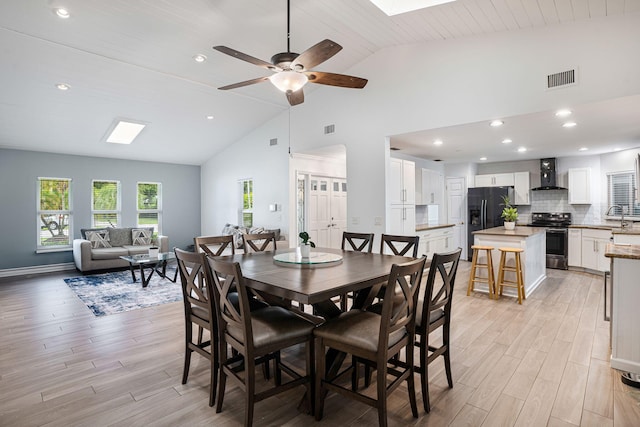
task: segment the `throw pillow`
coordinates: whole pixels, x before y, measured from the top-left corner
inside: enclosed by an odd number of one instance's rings
[[[108,227],[110,243],[114,247],[133,245],[132,232],[132,228],[126,227]]]
[[[229,234],[232,234],[234,238],[234,244],[237,249],[239,249],[243,248],[243,240],[242,235],[247,233],[246,228],[242,227],[238,227],[234,229],[233,229],[231,233]]]
[[[101,248],[108,248],[112,247],[109,241],[109,235],[108,231],[103,229],[103,230],[86,231],[86,239],[90,241],[92,249]]]
[[[148,229],[134,228],[132,230],[132,235],[133,245],[150,245],[152,238],[152,231]]]
[[[229,235],[233,234],[233,230],[238,228],[239,227],[228,223],[223,227],[221,234],[222,235]]]

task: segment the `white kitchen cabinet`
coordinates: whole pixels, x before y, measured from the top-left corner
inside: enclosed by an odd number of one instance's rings
[[[483,187],[506,186],[514,186],[514,173],[502,173],[496,174],[475,175],[475,187]]]
[[[414,235],[416,226],[415,219],[415,205],[392,205],[390,208],[390,214],[388,230],[388,234],[401,235]]]
[[[570,204],[591,204],[591,168],[572,168],[568,170],[568,196]]]
[[[430,259],[432,258],[434,253],[438,253],[447,252],[453,249],[453,243],[454,239],[453,232],[453,227],[448,227],[431,230],[425,230],[416,233],[420,238],[419,243],[418,256],[426,255]]]
[[[527,170],[527,172],[519,172],[513,173],[514,181],[514,201],[511,202],[515,205],[530,205],[530,174]]]
[[[572,267],[582,267],[582,229],[568,229],[568,265]]]
[[[611,231],[609,230],[603,230],[583,229],[582,232],[581,259],[581,267],[588,269],[603,272],[609,269],[609,259],[605,257],[605,249],[607,244],[610,243]]]
[[[433,170],[422,168],[416,168],[416,205],[423,205],[436,204],[442,206],[443,202],[444,184],[443,175],[439,172]]]
[[[613,233],[613,244],[623,244],[640,245],[640,234],[624,233]]]
[[[390,160],[390,182],[389,186],[390,196],[390,205],[407,204],[415,204],[415,188],[416,184],[415,179],[415,162],[393,158],[392,158]]]

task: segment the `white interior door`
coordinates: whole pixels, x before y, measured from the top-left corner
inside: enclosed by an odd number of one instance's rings
[[[308,232],[311,238],[319,247],[334,248],[340,248],[343,230],[346,231],[347,221],[347,189],[346,180],[337,178],[310,176],[309,197],[309,226]]]
[[[465,198],[466,197],[465,178],[460,177],[458,178],[447,178],[446,182],[448,210],[448,224],[454,224],[453,233],[453,249],[460,247],[463,249],[461,256],[462,260],[467,258],[466,229],[465,219],[466,215]]]

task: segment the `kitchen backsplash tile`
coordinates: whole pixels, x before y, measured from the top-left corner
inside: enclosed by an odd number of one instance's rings
[[[598,203],[594,203],[590,205],[573,205],[568,203],[568,192],[565,190],[545,190],[541,191],[531,191],[531,206],[518,206],[519,217],[518,222],[523,223],[529,223],[532,212],[567,212],[572,214],[572,220],[573,224],[593,224],[602,222],[601,212],[603,207]]]

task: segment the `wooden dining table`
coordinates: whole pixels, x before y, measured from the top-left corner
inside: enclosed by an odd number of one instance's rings
[[[332,298],[354,291],[356,295],[351,309],[361,309],[376,293],[376,286],[387,282],[392,265],[404,263],[415,259],[410,257],[324,248],[315,248],[313,252],[334,253],[342,256],[341,262],[330,265],[312,265],[304,264],[284,266],[274,260],[274,255],[297,250],[294,248],[244,254],[238,254],[220,257],[220,259],[239,263],[244,277],[246,286],[252,289],[269,301],[269,297],[275,297],[277,301],[296,301],[303,304],[311,304],[314,308],[314,313],[328,319],[339,316],[342,312]],[[345,358],[345,354],[330,349],[326,357],[327,376],[331,378],[337,375]]]

